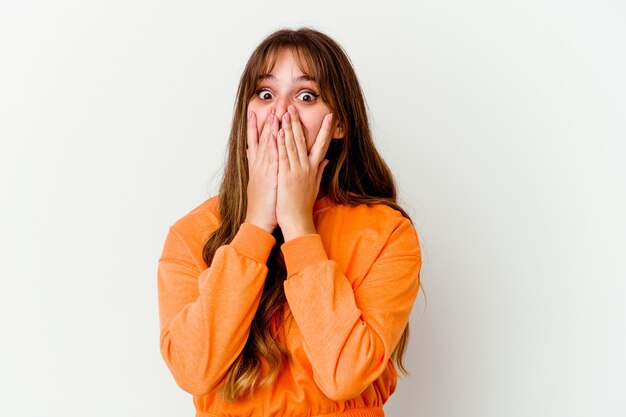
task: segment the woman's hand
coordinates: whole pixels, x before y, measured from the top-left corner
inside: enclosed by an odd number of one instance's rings
[[[288,111],[283,115],[282,126],[278,133],[277,141],[278,155],[278,188],[276,212],[276,218],[284,237],[285,242],[301,235],[312,233],[316,233],[312,215],[313,207],[318,194],[323,171],[329,161],[324,159],[334,130],[332,113],[327,114],[323,121],[309,155],[307,148],[306,138],[295,107],[289,106]]]
[[[277,192],[278,160],[276,141],[278,130],[278,119],[274,114],[274,108],[269,108],[262,131],[259,138],[256,115],[253,111],[249,112],[247,124],[247,138],[248,148],[246,152],[248,163],[249,177],[247,191],[247,208],[245,222],[254,224],[272,233],[278,224],[276,216]]]

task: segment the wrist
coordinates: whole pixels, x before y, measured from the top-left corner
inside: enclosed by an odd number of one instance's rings
[[[243,223],[247,223],[252,224],[266,231],[271,234],[274,230],[276,226],[275,225],[273,226],[269,224],[256,220],[255,219],[246,217],[246,218]]]
[[[312,221],[311,222],[289,225],[281,226],[281,228],[284,239],[285,242],[307,234],[316,234],[317,232],[314,225]]]

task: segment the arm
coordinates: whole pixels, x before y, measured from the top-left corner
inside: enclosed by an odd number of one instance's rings
[[[336,401],[344,401],[356,396],[381,375],[408,321],[413,304],[419,289],[419,273],[421,266],[421,254],[415,229],[405,218],[395,229],[359,286],[354,290],[336,262],[328,259],[319,234],[308,234],[286,242],[281,246],[287,266],[288,278],[285,282],[285,292],[290,308],[304,340],[305,351],[312,365],[315,382],[328,397]]]
[[[199,396],[205,395],[215,387],[242,350],[247,340],[251,323],[259,303],[267,271],[266,262],[276,239],[269,233],[254,225],[243,223],[232,242],[219,248],[216,252],[210,267],[200,271],[193,261],[188,249],[175,230],[170,227],[158,265],[158,290],[160,325],[160,346],[161,354],[178,385],[187,392]]]

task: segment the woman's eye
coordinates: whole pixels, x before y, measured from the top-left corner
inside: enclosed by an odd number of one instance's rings
[[[306,102],[314,101],[319,95],[311,91],[305,91],[300,94],[302,101],[308,101]]]
[[[255,94],[257,94],[261,100],[264,100],[271,99],[272,94],[266,89],[259,89],[261,90],[257,90]]]
[[[315,100],[319,95],[311,91],[304,91],[298,95],[302,101],[309,102],[315,101]],[[267,89],[259,89],[254,93],[262,100],[268,100],[273,98],[273,94]]]

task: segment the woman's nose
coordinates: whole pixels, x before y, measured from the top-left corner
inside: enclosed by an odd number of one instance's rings
[[[277,100],[275,109],[275,116],[278,118],[279,122],[282,122],[282,118],[283,116],[287,111],[289,105],[291,104],[289,100],[285,98],[284,98]]]

